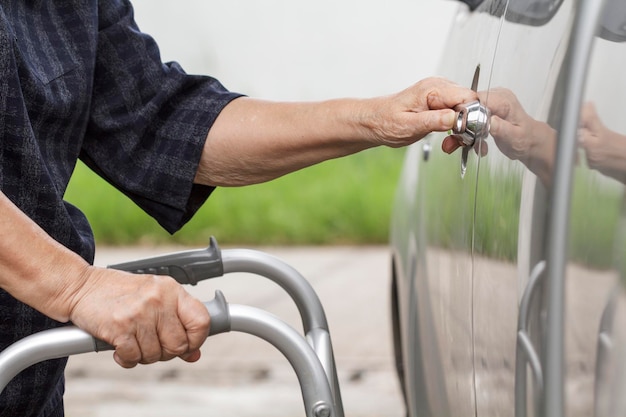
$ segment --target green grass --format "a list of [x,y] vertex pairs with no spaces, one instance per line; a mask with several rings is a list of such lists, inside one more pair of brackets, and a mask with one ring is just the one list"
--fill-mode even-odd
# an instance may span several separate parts
[[349,157],[326,162],[263,184],[237,188],[218,188],[192,220],[180,231],[173,236],[162,230],[158,224],[124,196],[100,179],[81,163],[77,168],[64,198],[77,206],[86,214],[92,226],[97,242],[103,244],[178,243],[195,245],[206,244],[209,236],[214,235],[221,244],[373,244],[387,242],[391,207],[404,153],[401,149],[377,148]]

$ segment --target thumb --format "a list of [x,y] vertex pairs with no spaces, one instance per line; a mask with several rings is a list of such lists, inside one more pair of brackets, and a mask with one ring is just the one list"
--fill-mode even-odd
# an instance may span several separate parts
[[419,121],[419,127],[424,131],[420,132],[424,135],[434,131],[444,132],[453,128],[455,118],[455,114],[454,110],[448,109],[443,109],[441,110],[430,110],[421,112],[417,114]]
[[200,350],[197,350],[181,355],[180,358],[185,361],[191,363],[196,362],[200,359],[201,355],[201,351]]
[[178,304],[178,317],[186,332],[189,346],[189,353],[197,351],[204,342],[208,336],[210,328],[210,317],[206,308],[201,302],[182,289],[180,290]]

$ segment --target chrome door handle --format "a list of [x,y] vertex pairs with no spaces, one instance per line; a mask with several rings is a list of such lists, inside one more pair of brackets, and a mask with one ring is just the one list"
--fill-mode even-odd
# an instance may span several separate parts
[[468,103],[459,105],[455,108],[456,112],[456,119],[453,128],[454,135],[464,147],[470,147],[474,145],[476,141],[487,137],[489,132],[489,122],[490,114],[489,110],[478,101]]
[[[486,106],[483,106],[478,100],[468,103],[460,104],[455,108],[456,114],[455,123],[452,130],[452,135],[462,145],[461,164],[461,178],[464,177],[467,167],[467,161],[470,148],[474,146],[476,142],[486,138],[489,133],[489,129],[490,113]],[[476,93],[480,74],[480,65],[478,65],[475,71],[471,87]]]
[[489,126],[490,114],[489,110],[478,101],[468,103],[456,106],[456,119],[452,131],[454,136],[462,146],[461,165],[461,177],[464,177],[467,167],[467,162],[469,151],[476,143],[479,140],[485,139],[489,133]]

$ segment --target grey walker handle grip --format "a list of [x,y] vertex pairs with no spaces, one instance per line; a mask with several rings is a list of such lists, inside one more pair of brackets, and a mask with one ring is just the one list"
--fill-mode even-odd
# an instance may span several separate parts
[[[209,336],[211,336],[232,331],[231,330],[231,322],[229,308],[228,304],[222,292],[218,290],[216,290],[214,299],[204,303],[210,315],[210,323]],[[76,353],[97,352],[115,350],[114,347],[106,342],[93,338],[94,349]],[[65,356],[71,355],[71,353]],[[0,364],[0,370],[2,369]]]
[[142,274],[166,275],[173,278],[181,284],[196,285],[199,281],[216,277],[222,276],[224,272],[220,250],[214,237],[211,237],[209,246],[205,249],[193,250],[165,255],[112,265],[107,268]]
[[209,336],[217,335],[217,334],[229,332],[231,331],[231,319],[229,306],[222,292],[218,290],[216,290],[214,299],[204,303],[210,315],[210,323]]

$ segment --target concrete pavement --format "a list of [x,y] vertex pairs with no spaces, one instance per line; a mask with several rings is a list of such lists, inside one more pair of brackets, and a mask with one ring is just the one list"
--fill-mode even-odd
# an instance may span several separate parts
[[[67,371],[66,412],[67,417],[184,416],[249,416],[260,417],[305,416],[302,399],[295,373],[285,358],[265,342],[245,334],[228,333],[210,338],[203,348],[203,358],[193,365],[178,360],[125,370],[115,365],[109,352],[71,357]],[[324,305],[331,332],[346,417],[399,417],[405,414],[393,366],[389,310],[389,250],[385,247],[311,247],[279,248],[258,248],[282,259],[300,271],[311,283]],[[225,277],[201,283],[188,289],[201,300],[211,299],[216,288],[222,290],[229,302],[254,306],[272,312],[296,328],[301,329],[301,321],[293,303],[281,288],[264,278],[247,274],[230,274]],[[182,248],[101,248],[97,254],[96,264],[105,265],[183,249]]]

